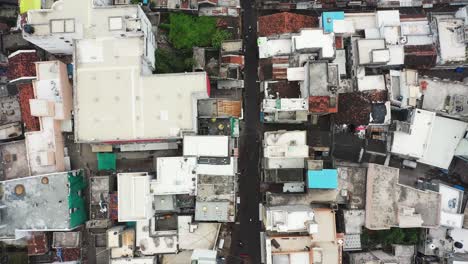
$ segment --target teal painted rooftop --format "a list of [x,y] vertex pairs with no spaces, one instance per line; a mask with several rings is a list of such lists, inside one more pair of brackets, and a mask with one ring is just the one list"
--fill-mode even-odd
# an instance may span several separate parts
[[338,173],[336,169],[325,169],[321,170],[308,170],[307,177],[308,180],[307,185],[308,183],[308,188],[315,189],[336,189],[338,186]]
[[333,22],[335,20],[344,20],[344,12],[342,11],[338,11],[336,12],[323,12],[322,15],[322,24],[324,31],[325,32],[329,33],[334,31]]

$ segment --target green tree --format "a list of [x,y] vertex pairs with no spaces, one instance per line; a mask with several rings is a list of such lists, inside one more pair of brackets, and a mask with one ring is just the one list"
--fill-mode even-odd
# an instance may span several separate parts
[[156,50],[155,55],[155,73],[166,73],[187,72],[192,71],[192,67],[193,63],[192,54],[191,52],[182,52],[180,51],[178,52],[168,49],[161,48]]
[[230,35],[226,32],[217,28],[216,23],[216,18],[203,16],[201,17],[189,15],[181,13],[171,13],[169,18],[170,22],[169,33],[169,39],[175,48],[180,49],[191,49],[195,46],[204,47],[214,45],[220,45],[220,41],[227,39]]
[[216,48],[220,48],[223,41],[227,40],[227,39],[231,38],[231,36],[230,32],[223,30],[217,29],[215,33],[212,37],[212,46]]
[[393,244],[414,245],[418,243],[419,237],[420,229],[416,228],[404,228],[406,229],[398,228],[392,228],[388,230],[382,230],[374,231],[366,229],[363,229],[363,232],[361,236],[361,240],[364,247],[372,249],[379,245],[388,250],[391,246]]

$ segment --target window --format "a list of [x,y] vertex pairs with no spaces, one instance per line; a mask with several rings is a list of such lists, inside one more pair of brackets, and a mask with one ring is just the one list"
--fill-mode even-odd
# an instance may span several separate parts
[[121,17],[109,17],[108,21],[109,25],[109,31],[112,31],[123,30],[123,18]]
[[51,33],[74,33],[75,31],[75,20],[73,19],[56,19],[50,21],[50,27]]

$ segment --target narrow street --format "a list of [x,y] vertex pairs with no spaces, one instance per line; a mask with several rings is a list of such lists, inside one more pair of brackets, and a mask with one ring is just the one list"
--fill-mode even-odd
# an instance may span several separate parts
[[260,156],[259,149],[261,142],[259,91],[257,81],[257,68],[258,64],[257,49],[257,16],[255,6],[255,2],[251,0],[241,0],[241,4],[243,12],[242,17],[243,24],[242,28],[245,51],[244,86],[244,119],[245,125],[241,135],[240,150],[240,173],[239,188],[240,204],[238,209],[239,215],[239,222],[234,229],[231,251],[231,257],[228,263],[245,263],[261,263],[260,235],[261,225],[259,221],[260,183]]

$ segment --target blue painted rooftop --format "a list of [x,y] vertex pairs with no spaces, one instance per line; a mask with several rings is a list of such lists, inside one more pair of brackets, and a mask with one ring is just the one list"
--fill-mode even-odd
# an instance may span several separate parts
[[321,170],[308,170],[307,176],[308,182],[307,180],[308,188],[315,189],[334,189],[338,188],[338,173],[336,169],[325,169]]
[[336,20],[344,20],[344,12],[342,11],[338,11],[336,12],[323,12],[322,15],[322,26],[325,32],[329,32],[327,33],[333,32],[333,21]]

